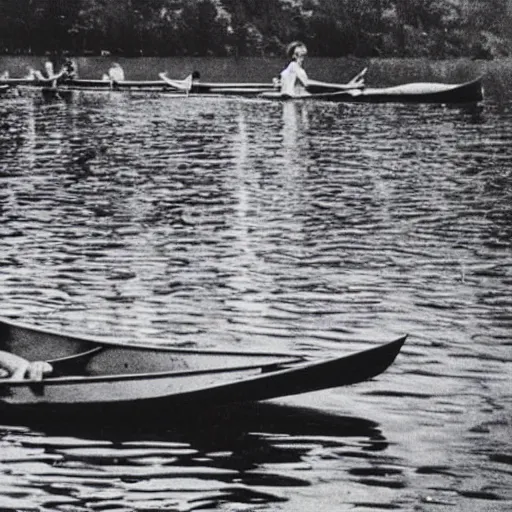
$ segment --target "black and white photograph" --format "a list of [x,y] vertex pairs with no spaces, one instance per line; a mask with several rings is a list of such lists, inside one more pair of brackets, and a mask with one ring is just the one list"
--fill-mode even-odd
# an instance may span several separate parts
[[512,511],[512,0],[0,0],[0,511],[5,512],[493,512]]

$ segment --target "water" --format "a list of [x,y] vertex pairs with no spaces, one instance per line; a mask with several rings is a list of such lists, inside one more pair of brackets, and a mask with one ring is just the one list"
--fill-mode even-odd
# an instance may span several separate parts
[[284,511],[337,510],[505,511],[511,508],[512,419],[511,366],[512,112],[509,105],[486,104],[483,113],[437,106],[290,104],[234,99],[175,99],[165,96],[83,92],[68,99],[46,101],[34,93],[0,100],[0,314],[49,328],[123,340],[153,341],[187,347],[301,351],[307,354],[326,356],[364,348],[409,332],[408,341],[393,366],[375,381],[206,416],[184,417],[181,411],[165,411],[157,425],[126,425],[123,430],[105,425],[8,426],[0,427],[0,506],[6,510],[193,510],[198,509]]

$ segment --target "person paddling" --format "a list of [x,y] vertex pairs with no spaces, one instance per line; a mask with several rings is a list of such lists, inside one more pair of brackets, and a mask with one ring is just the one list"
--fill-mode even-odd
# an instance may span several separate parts
[[46,81],[50,81],[53,88],[56,88],[57,84],[57,80],[63,76],[65,70],[61,70],[59,73],[55,73],[54,68],[53,62],[49,59],[44,62],[42,70],[34,70],[34,75],[37,80]]
[[117,82],[124,81],[125,79],[125,74],[123,69],[119,63],[114,63],[111,67],[108,72],[108,79],[113,82]]
[[62,75],[62,80],[65,81],[74,80],[78,78],[78,68],[77,64],[75,60],[68,56],[65,60],[62,69],[63,74]]
[[307,95],[309,94],[306,89],[308,85],[309,81],[307,74],[303,67],[304,58],[307,54],[307,48],[305,44],[299,41],[294,41],[287,46],[287,55],[291,60],[287,67],[281,72],[280,91],[283,96],[292,97]]
[[291,60],[287,67],[281,72],[280,79],[276,81],[276,86],[280,87],[280,93],[282,97],[288,98],[308,96],[316,92],[349,91],[353,95],[360,94],[361,90],[365,88],[364,78],[367,68],[358,74],[346,84],[336,84],[310,79],[303,67],[304,59],[307,54],[307,48],[305,44],[299,41],[294,41],[287,46],[287,53]]

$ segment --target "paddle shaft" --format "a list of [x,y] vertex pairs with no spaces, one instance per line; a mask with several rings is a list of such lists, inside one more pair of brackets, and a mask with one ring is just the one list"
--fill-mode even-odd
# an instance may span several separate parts
[[360,89],[364,88],[364,84],[362,82],[358,83],[358,81],[362,81],[366,73],[368,68],[364,68],[363,70],[353,77],[350,81],[345,84],[323,82],[323,81],[312,80],[308,80],[308,87],[306,88],[313,87],[317,88],[319,87],[329,89],[339,89],[340,91],[349,90]]

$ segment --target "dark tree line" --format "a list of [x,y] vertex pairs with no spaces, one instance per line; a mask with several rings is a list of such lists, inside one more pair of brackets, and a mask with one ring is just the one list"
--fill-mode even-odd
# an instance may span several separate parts
[[26,53],[39,54],[67,51],[76,54],[99,54],[103,51],[127,55],[280,55],[287,42],[296,39],[305,40],[312,54],[326,56],[426,56],[436,58],[463,56],[486,58],[508,55],[512,46],[512,0],[296,0],[292,2],[288,0],[0,0],[0,51],[4,53]]

